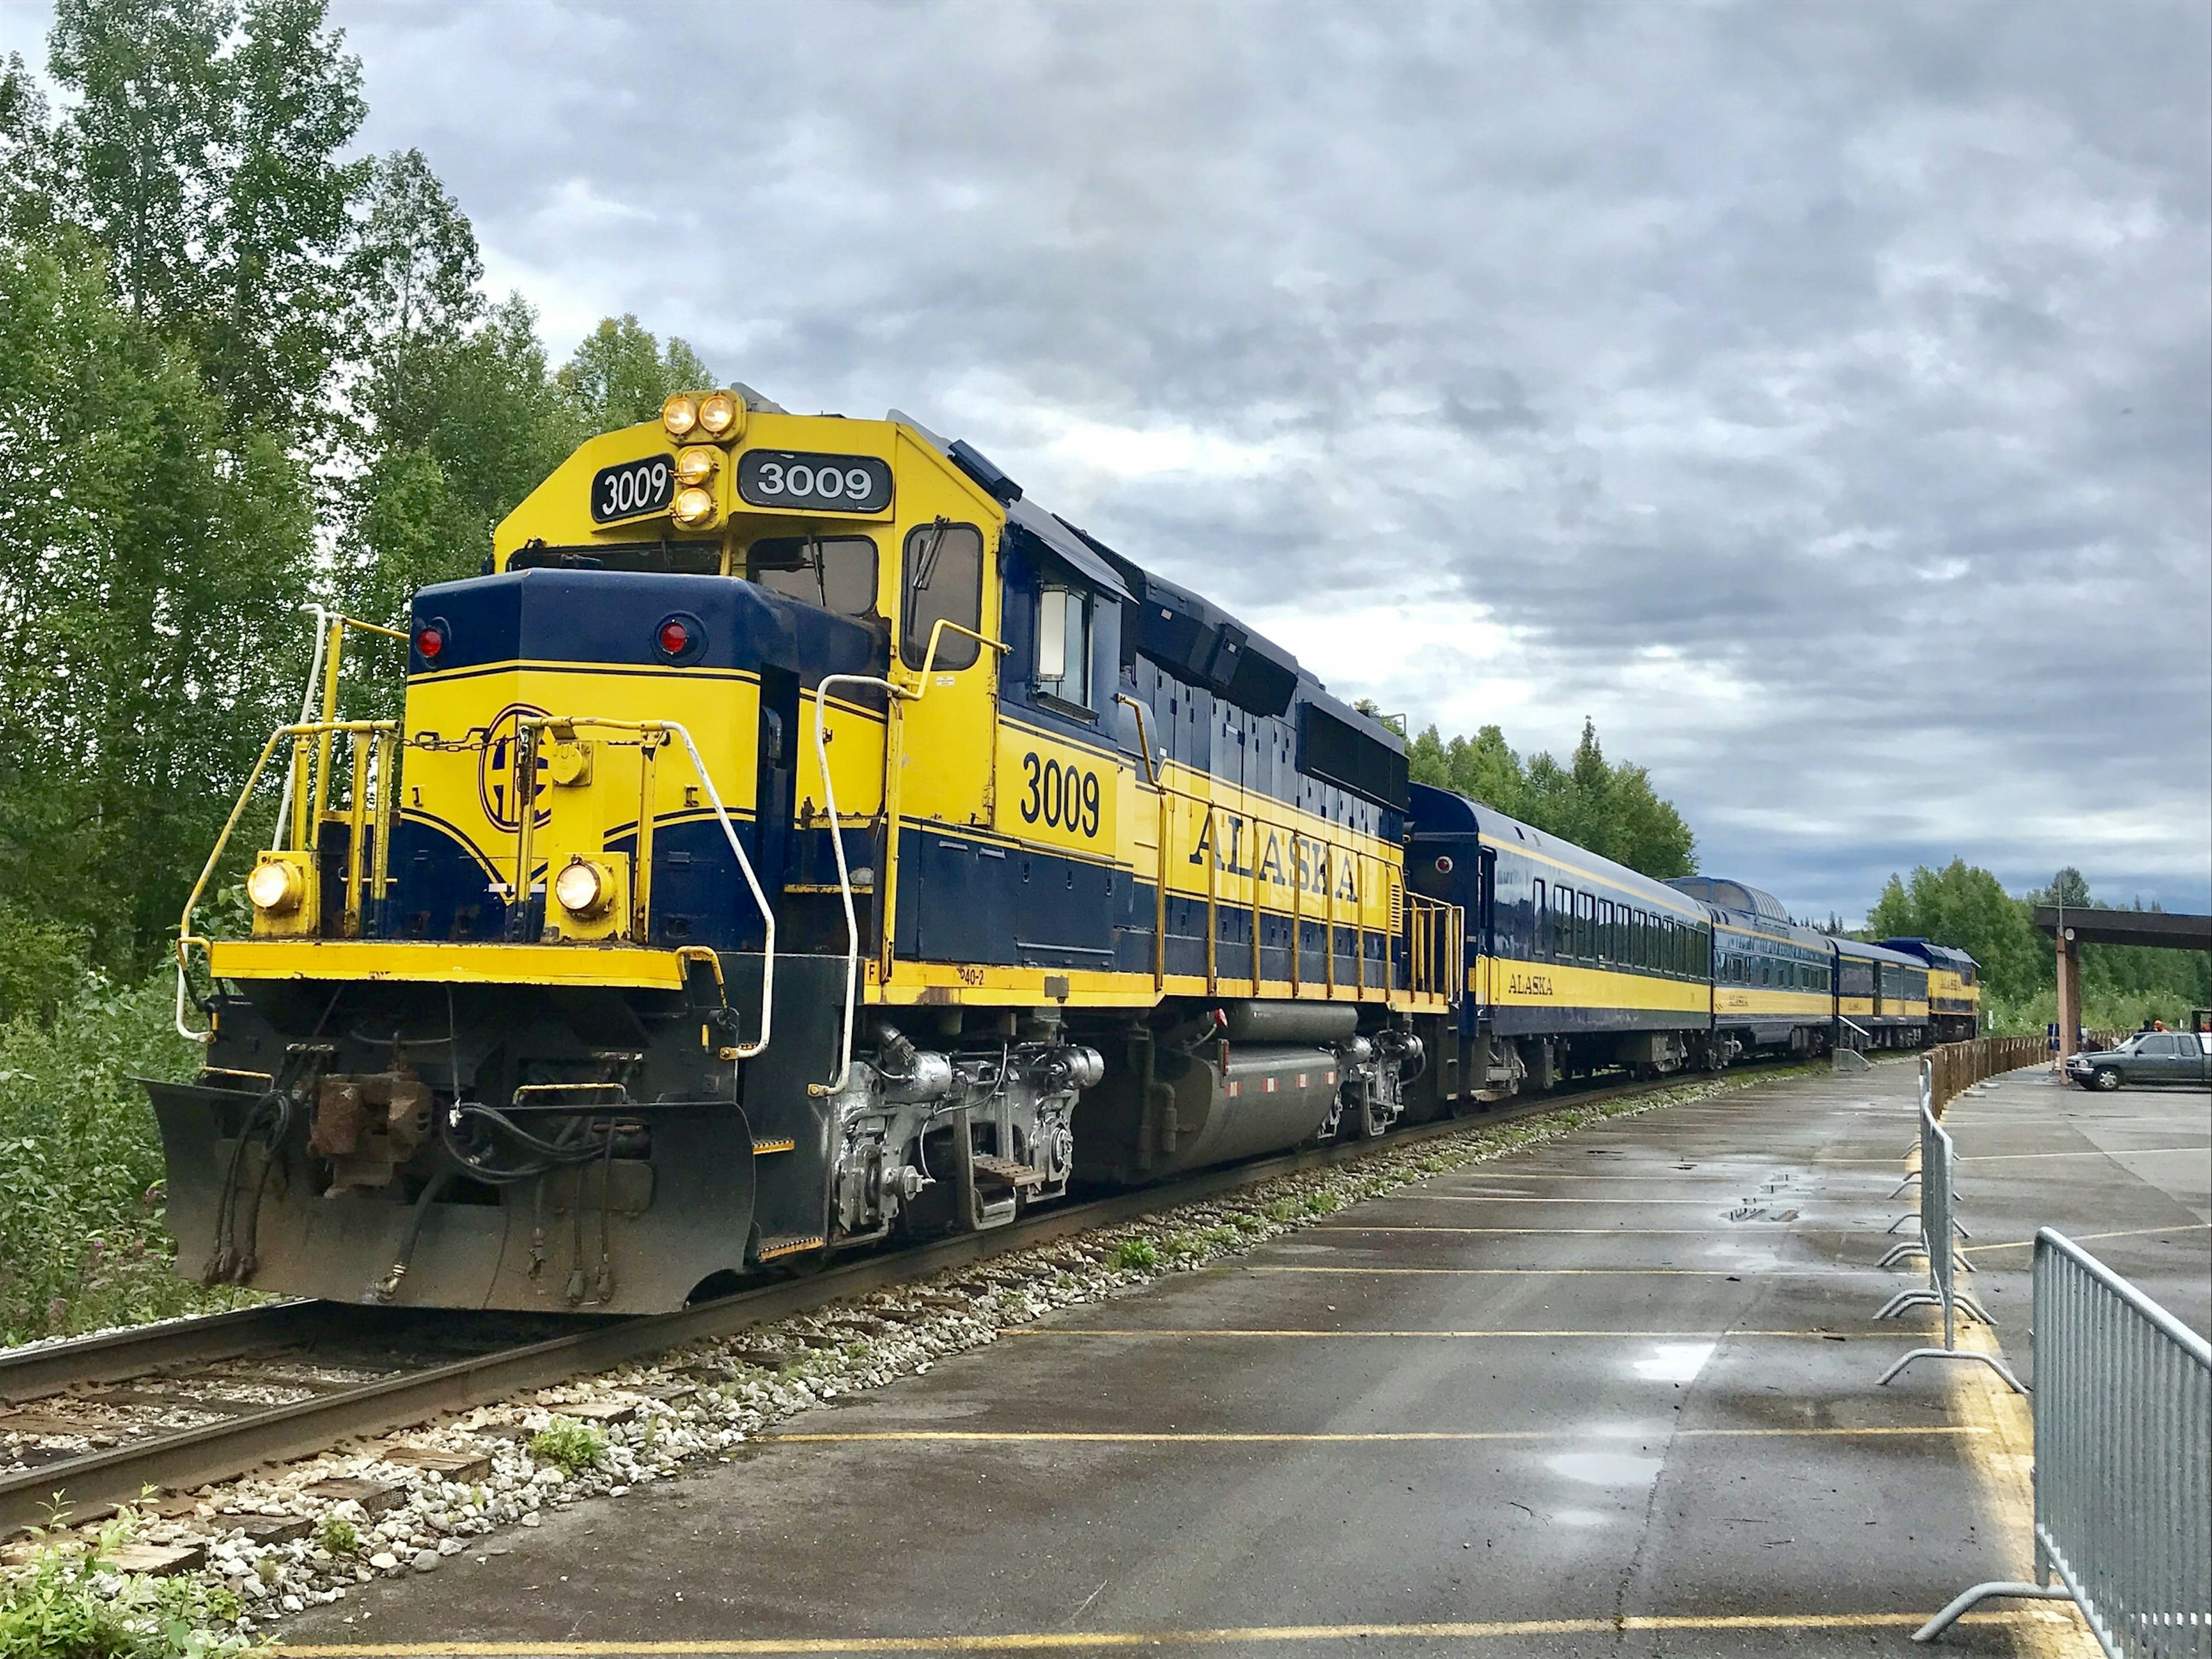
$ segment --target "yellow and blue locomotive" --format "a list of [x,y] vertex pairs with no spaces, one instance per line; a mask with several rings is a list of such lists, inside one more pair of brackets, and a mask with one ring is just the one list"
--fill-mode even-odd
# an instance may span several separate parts
[[1936,1039],[1944,1042],[1972,1040],[1979,1031],[1980,988],[1978,980],[1978,963],[1967,951],[1916,936],[1891,938],[1878,941],[1883,948],[1916,959],[1926,967],[1928,1019]]
[[659,420],[590,440],[498,526],[484,573],[414,597],[399,717],[345,719],[342,664],[364,625],[325,617],[316,702],[270,740],[225,836],[278,793],[277,828],[247,872],[251,938],[203,938],[186,908],[179,958],[207,988],[179,1017],[209,1048],[195,1084],[154,1086],[183,1266],[280,1292],[454,1305],[640,1311],[675,1306],[755,1269],[907,1233],[996,1225],[1085,1180],[1132,1182],[1334,1134],[1371,1134],[1443,1094],[1413,1085],[1456,1004],[1466,957],[1460,908],[1407,889],[1403,742],[1227,615],[1037,507],[986,458],[895,412],[881,422],[792,415],[743,388],[671,398]]

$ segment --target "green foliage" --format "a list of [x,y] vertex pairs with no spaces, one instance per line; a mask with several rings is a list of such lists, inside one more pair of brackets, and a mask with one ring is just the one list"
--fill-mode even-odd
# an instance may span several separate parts
[[1342,1200],[1334,1193],[1322,1191],[1307,1194],[1303,1202],[1303,1208],[1305,1213],[1317,1215],[1331,1213],[1342,1207]]
[[1409,775],[1414,781],[1451,790],[1643,873],[1662,879],[1694,872],[1694,837],[1674,805],[1658,797],[1644,767],[1607,763],[1592,722],[1587,720],[1575,754],[1564,767],[1548,754],[1537,754],[1524,763],[1495,726],[1486,726],[1473,738],[1443,738],[1432,725],[1407,744]]
[[76,990],[85,972],[86,948],[83,934],[64,923],[45,917],[0,896],[0,1023],[22,1016],[40,1019],[51,1018],[63,1001]]
[[47,104],[19,55],[12,54],[0,63],[0,239],[41,238],[51,232],[55,218],[56,179]]
[[173,1030],[172,982],[161,976],[126,992],[94,975],[84,976],[50,1022],[24,1013],[0,1025],[0,1345],[239,1304],[252,1298],[239,1291],[205,1291],[174,1275],[161,1204],[161,1156],[150,1107],[133,1076],[178,1079],[190,1076],[198,1055]]
[[59,0],[52,38],[52,70],[81,100],[59,131],[64,179],[88,230],[116,253],[118,285],[131,308],[192,346],[208,383],[240,427],[283,429],[309,419],[338,349],[343,309],[343,255],[352,234],[350,206],[366,176],[367,162],[339,161],[365,117],[358,63],[325,26],[326,0],[247,0],[242,9],[212,0]]
[[2051,941],[2033,931],[2029,905],[2008,896],[1992,873],[1955,859],[1940,872],[1923,866],[1914,869],[1908,883],[1893,874],[1867,919],[1869,938],[1920,937],[1968,951],[1980,966],[1978,977],[1986,989],[2007,996],[2019,996],[2050,976]]
[[560,372],[560,385],[575,402],[591,431],[602,432],[642,422],[657,420],[665,398],[678,390],[700,390],[714,384],[707,368],[687,343],[672,335],[665,350],[632,313],[605,319],[578,347],[569,364]]
[[1112,1267],[1120,1270],[1148,1270],[1158,1266],[1161,1259],[1160,1251],[1152,1241],[1139,1237],[1124,1238],[1116,1247],[1110,1260]]
[[[1918,866],[1907,880],[1893,874],[1868,918],[1867,937],[1917,936],[1965,950],[1977,958],[1990,1029],[1997,1033],[2034,1034],[2056,1017],[2056,958],[2052,941],[2033,926],[2033,908],[2062,902],[2072,908],[2091,908],[2097,904],[2081,872],[2069,866],[2058,872],[2049,886],[2012,898],[1990,872],[1956,860],[1940,872]],[[2083,1024],[2091,1029],[2137,1029],[2147,1018],[2177,1024],[2192,1007],[2212,1006],[2212,953],[2087,944],[2081,947]]]
[[361,1544],[358,1530],[350,1521],[342,1516],[326,1515],[317,1528],[317,1540],[320,1547],[334,1556],[352,1555],[359,1551]]
[[305,596],[313,524],[303,470],[266,437],[227,434],[223,404],[204,389],[190,355],[157,337],[117,305],[100,270],[69,255],[21,245],[0,252],[0,890],[90,936],[99,959],[125,972],[147,963],[176,917],[198,851],[210,845],[268,730],[283,718],[284,696],[272,675],[298,654],[298,625],[286,611]]
[[69,1553],[57,1541],[40,1537],[27,1570],[0,1584],[0,1659],[189,1659],[245,1651],[250,1644],[236,1632],[219,1633],[212,1627],[234,1624],[241,1609],[236,1596],[191,1574],[163,1578],[117,1572],[116,1556],[137,1528],[138,1517],[128,1509],[100,1528],[89,1550]]
[[532,1457],[541,1462],[556,1465],[571,1476],[596,1464],[607,1448],[606,1436],[597,1427],[568,1418],[556,1416],[548,1427],[533,1435],[527,1445]]
[[491,531],[591,430],[550,369],[530,311],[518,296],[468,327],[420,325],[410,342],[379,352],[362,391],[362,405],[374,415],[362,471],[346,486],[342,508],[349,526],[349,557],[338,574],[339,599],[350,614],[387,623],[403,620],[412,591],[422,586],[477,574],[489,549]]

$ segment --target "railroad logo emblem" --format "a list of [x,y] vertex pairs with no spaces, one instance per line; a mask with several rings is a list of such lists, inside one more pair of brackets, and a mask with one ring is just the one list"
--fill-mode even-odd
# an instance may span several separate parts
[[[516,703],[504,707],[486,728],[478,765],[479,797],[485,816],[495,826],[514,833],[520,828],[520,809],[523,791],[515,775],[519,752],[519,718],[523,715],[544,715],[547,711],[532,705]],[[527,793],[533,803],[544,787],[547,756],[540,744]],[[550,810],[538,810],[534,826],[550,822]]]

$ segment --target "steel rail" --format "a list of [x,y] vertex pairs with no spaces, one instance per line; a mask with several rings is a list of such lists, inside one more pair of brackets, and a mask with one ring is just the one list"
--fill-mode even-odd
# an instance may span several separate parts
[[258,1349],[305,1340],[329,1330],[334,1305],[342,1315],[354,1311],[341,1305],[308,1300],[289,1300],[145,1327],[125,1329],[0,1353],[0,1403],[21,1404],[58,1394],[81,1384],[117,1382],[179,1364],[204,1364],[239,1357]]
[[[435,1365],[360,1387],[0,1476],[0,1538],[45,1522],[58,1506],[83,1520],[153,1488],[185,1489],[231,1478],[255,1467],[307,1457],[348,1437],[381,1434],[780,1318],[841,1300],[1300,1172],[1358,1161],[1380,1152],[1530,1117],[1697,1082],[1690,1074],[1546,1097],[1499,1111],[1411,1126],[1374,1138],[1307,1148],[1037,1214],[1000,1227],[873,1254],[833,1267],[664,1314],[606,1319],[588,1329]],[[264,1345],[250,1318],[228,1313],[140,1334],[119,1333],[69,1346],[86,1362],[128,1349],[134,1335],[154,1349],[191,1354],[191,1334],[230,1335],[250,1347]],[[373,1310],[343,1304],[298,1302],[241,1314],[351,1320]],[[46,1350],[19,1357],[26,1376]]]

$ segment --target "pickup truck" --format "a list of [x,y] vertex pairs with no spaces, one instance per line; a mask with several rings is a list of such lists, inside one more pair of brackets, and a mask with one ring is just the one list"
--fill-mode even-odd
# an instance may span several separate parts
[[2071,1079],[2084,1087],[2110,1091],[2128,1085],[2174,1085],[2203,1086],[2212,1084],[2212,1034],[2189,1032],[2147,1032],[2136,1034],[2109,1051],[2076,1054],[2069,1058],[2067,1070]]

